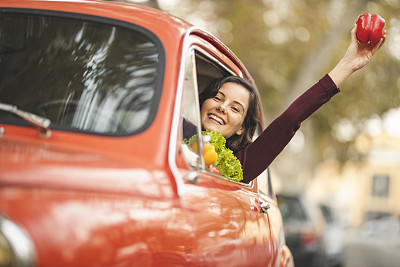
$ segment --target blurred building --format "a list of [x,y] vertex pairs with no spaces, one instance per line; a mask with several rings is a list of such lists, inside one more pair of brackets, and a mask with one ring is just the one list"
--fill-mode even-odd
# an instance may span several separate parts
[[368,156],[364,168],[363,182],[359,189],[361,200],[364,204],[359,206],[359,212],[354,220],[354,224],[364,220],[378,219],[382,217],[393,216],[400,219],[400,138],[394,137],[384,133],[380,135],[370,139],[361,136],[356,144],[359,150],[365,150]]
[[358,162],[348,162],[343,166],[339,166],[335,160],[326,161],[319,165],[317,169],[312,183],[308,191],[316,201],[330,204],[334,209],[336,214],[340,219],[345,221],[347,226],[352,227],[360,227],[365,221],[389,217],[394,217],[400,219],[400,138],[391,136],[384,133],[376,136],[358,136],[356,143],[356,149],[365,155],[365,159],[362,163]]

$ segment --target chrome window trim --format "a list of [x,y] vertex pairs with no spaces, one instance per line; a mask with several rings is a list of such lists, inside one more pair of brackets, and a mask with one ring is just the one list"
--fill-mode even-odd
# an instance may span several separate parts
[[169,149],[168,154],[168,160],[169,166],[173,176],[176,183],[177,191],[177,196],[183,196],[184,192],[184,183],[183,178],[179,171],[175,161],[176,150],[177,146],[177,137],[179,126],[181,106],[183,95],[183,88],[184,78],[186,71],[186,59],[189,52],[190,43],[189,43],[188,39],[191,33],[191,27],[186,33],[183,39],[183,44],[181,54],[181,62],[185,60],[184,64],[180,64],[180,68],[178,77],[178,81],[176,94],[172,121],[170,133]]

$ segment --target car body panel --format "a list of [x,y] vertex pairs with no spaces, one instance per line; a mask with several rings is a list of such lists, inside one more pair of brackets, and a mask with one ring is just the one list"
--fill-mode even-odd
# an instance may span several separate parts
[[[166,13],[154,9],[127,4],[97,1],[0,1],[0,8],[21,12],[59,16],[87,17],[112,19],[108,23],[132,23],[157,36],[162,46],[165,60],[163,68],[162,91],[154,119],[146,129],[134,135],[111,136],[50,128],[51,135],[44,137],[33,127],[0,123],[0,214],[25,229],[35,246],[35,266],[171,266],[202,265],[225,266],[228,262],[232,266],[292,266],[292,259],[283,236],[282,220],[274,196],[259,194],[256,180],[247,185],[231,181],[202,170],[196,170],[198,181],[193,183],[184,179],[192,170],[179,152],[179,119],[187,54],[194,49],[202,52],[229,72],[252,80],[244,66],[228,48],[210,34]],[[261,208],[260,202],[271,202],[271,208],[265,213]]]

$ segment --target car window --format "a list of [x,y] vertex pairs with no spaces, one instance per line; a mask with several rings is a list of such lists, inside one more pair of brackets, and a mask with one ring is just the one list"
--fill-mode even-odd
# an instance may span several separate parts
[[[198,169],[217,176],[221,178],[223,177],[211,172],[206,168],[202,154],[197,152],[202,150],[203,144],[196,137],[201,134],[200,110],[199,101],[199,93],[207,88],[215,79],[230,75],[234,75],[233,73],[224,68],[223,64],[218,62],[216,59],[210,56],[205,52],[200,49],[193,49],[187,59],[187,64],[184,86],[181,121],[181,134],[184,140],[181,142],[184,147],[179,149],[183,153],[187,163],[194,168],[200,168]],[[193,135],[196,141],[195,146],[194,152],[193,150],[192,139]],[[189,146],[185,146],[185,144],[189,144]]]
[[273,193],[271,179],[271,175],[269,169],[266,169],[265,171],[260,174],[257,178],[258,189],[259,193],[272,197],[273,197]]
[[[0,98],[1,102],[50,119],[52,128],[70,131],[78,131],[92,134],[113,135],[128,135],[140,132],[147,128],[154,119],[161,93],[164,63],[164,53],[160,42],[154,35],[140,27],[123,22],[80,15],[69,17],[62,13],[50,13],[27,15],[21,12],[6,10],[0,14],[0,71],[2,78],[0,82]],[[0,112],[0,123],[25,124],[21,119],[5,112]]]
[[[214,80],[224,76],[235,75],[223,66],[223,64],[217,62],[216,60],[200,49],[192,49],[186,59],[186,71],[184,85],[181,120],[181,135],[183,140],[179,143],[183,144],[183,149],[181,146],[180,150],[184,156],[187,162],[191,167],[200,169],[206,171],[205,165],[201,155],[186,145],[194,135],[201,134],[200,109],[198,95],[210,85]],[[259,192],[272,197],[272,188],[269,170],[265,170],[258,178],[258,181],[261,182],[261,188],[259,185]],[[195,145],[199,147],[203,145],[199,142]],[[261,127],[257,130],[260,132]]]
[[181,115],[181,127],[180,125],[182,139],[180,143],[182,144],[180,150],[189,166],[193,168],[197,168],[204,165],[198,152],[202,149],[202,145],[197,138],[193,144],[189,142],[195,137],[199,135],[201,131],[200,126],[199,102],[197,88],[197,79],[195,67],[195,58],[193,50],[190,50],[186,59],[186,66],[184,82]]
[[289,222],[302,222],[309,221],[309,218],[299,198],[295,197],[291,197],[279,195],[277,195],[277,199],[280,211],[281,211],[282,217],[284,221]]
[[[230,74],[220,66],[217,65],[213,60],[194,48],[191,49],[186,59],[186,68],[183,92],[183,96],[181,116],[181,133],[183,140],[179,143],[183,144],[180,150],[183,154],[187,162],[191,167],[206,171],[203,156],[199,151],[202,151],[203,146],[202,139],[196,138],[201,135],[200,107],[199,102],[199,91],[204,89],[215,79]],[[195,140],[193,145],[191,140]]]

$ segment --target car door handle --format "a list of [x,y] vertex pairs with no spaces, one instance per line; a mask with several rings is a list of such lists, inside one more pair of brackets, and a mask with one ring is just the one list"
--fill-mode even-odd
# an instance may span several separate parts
[[261,201],[260,203],[261,211],[264,213],[268,212],[267,211],[270,207],[270,203],[266,201],[265,202]]

